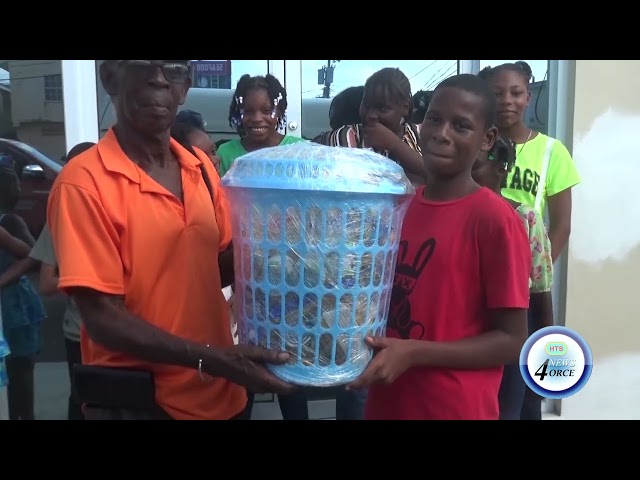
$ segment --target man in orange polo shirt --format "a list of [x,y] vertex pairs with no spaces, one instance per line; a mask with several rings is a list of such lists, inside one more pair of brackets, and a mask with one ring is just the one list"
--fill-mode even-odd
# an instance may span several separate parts
[[219,254],[230,246],[231,232],[226,201],[219,184],[219,177],[205,154],[194,149],[195,156],[170,137],[170,128],[190,86],[189,60],[107,60],[100,66],[100,79],[116,110],[116,123],[96,146],[79,156],[62,170],[53,186],[48,206],[48,220],[59,263],[60,287],[73,296],[84,320],[81,337],[83,365],[77,374],[79,394],[84,396],[87,419],[225,419],[240,418],[247,402],[244,386],[252,391],[291,393],[293,387],[274,378],[263,364],[286,362],[287,353],[254,347],[234,346],[221,278],[232,278],[229,272],[220,272]]

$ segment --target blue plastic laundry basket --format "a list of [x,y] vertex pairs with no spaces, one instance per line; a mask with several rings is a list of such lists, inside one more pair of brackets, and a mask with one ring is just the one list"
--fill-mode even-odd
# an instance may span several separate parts
[[385,332],[400,232],[408,204],[415,191],[400,165],[369,150],[329,147],[303,141],[292,145],[261,149],[238,158],[221,181],[231,206],[235,265],[235,319],[239,327],[239,342],[286,350],[292,355],[288,364],[269,367],[276,376],[290,383],[308,386],[331,386],[345,384],[356,378],[364,371],[373,354],[363,340],[369,332],[382,336]]

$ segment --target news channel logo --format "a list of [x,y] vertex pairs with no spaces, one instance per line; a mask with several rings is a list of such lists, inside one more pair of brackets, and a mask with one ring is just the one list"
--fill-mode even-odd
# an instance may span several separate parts
[[520,353],[520,370],[525,383],[536,393],[545,398],[552,399],[564,399],[577,393],[585,386],[591,375],[593,367],[592,352],[586,341],[576,332],[566,327],[555,326],[544,328],[531,335],[525,343]]

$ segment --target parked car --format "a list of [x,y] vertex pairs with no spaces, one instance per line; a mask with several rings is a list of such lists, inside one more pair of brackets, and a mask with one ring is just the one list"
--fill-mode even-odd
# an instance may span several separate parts
[[46,213],[48,197],[55,178],[62,169],[62,165],[49,158],[34,148],[22,142],[6,139],[0,139],[0,154],[8,156],[14,163],[16,171],[21,183],[21,198],[16,207],[15,212],[23,217],[33,236],[37,238],[46,222]]

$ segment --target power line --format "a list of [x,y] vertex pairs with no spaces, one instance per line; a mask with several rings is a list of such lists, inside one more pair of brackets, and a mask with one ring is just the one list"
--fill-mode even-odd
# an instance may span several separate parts
[[438,85],[440,81],[446,78],[452,74],[454,70],[457,70],[458,66],[458,62],[454,61],[453,65],[449,65],[449,68],[444,72],[438,76],[437,76],[447,65],[446,63],[425,85],[427,91],[428,90]]
[[412,76],[408,79],[410,80],[414,78],[427,69],[439,60],[433,60],[432,62]]

